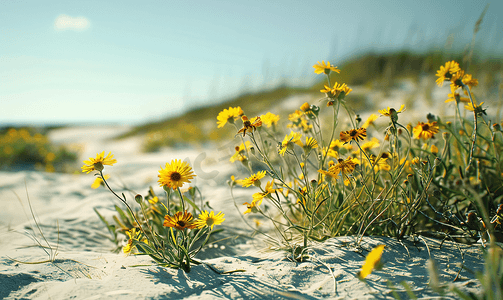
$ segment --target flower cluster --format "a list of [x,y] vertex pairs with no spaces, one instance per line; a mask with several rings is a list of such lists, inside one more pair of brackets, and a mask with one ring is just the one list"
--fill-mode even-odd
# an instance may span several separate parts
[[[203,210],[195,205],[195,188],[190,187],[183,193],[181,189],[186,183],[190,183],[196,176],[188,163],[175,159],[159,170],[158,182],[167,194],[166,204],[160,201],[151,188],[147,196],[135,195],[135,201],[141,206],[141,214],[131,209],[123,193],[121,197],[113,191],[107,181],[109,178],[108,174],[103,174],[105,166],[113,166],[117,161],[111,153],[105,156],[104,151],[88,159],[82,167],[82,172],[89,173],[96,170],[98,180],[93,184],[93,188],[97,188],[102,184],[112,192],[128,209],[127,215],[117,206],[115,207],[120,216],[113,218],[128,238],[126,244],[123,248],[123,252],[129,254],[134,249],[143,254],[147,254],[159,264],[190,271],[190,267],[194,262],[193,258],[202,248],[207,241],[215,225],[221,224],[225,220],[223,212],[216,213]],[[186,202],[190,202],[194,209],[200,212],[198,218],[194,219],[193,214],[186,209]],[[207,236],[203,244],[195,248],[193,244],[205,235]],[[174,202],[173,192],[177,192],[179,199],[178,203]],[[100,214],[100,217],[109,229],[113,229]],[[118,244],[117,233],[113,232],[115,240]],[[182,194],[187,193],[192,200]],[[163,228],[170,228],[169,232]]]
[[[350,109],[352,90],[347,84],[331,79],[342,71],[329,62],[322,61],[313,66],[316,73],[326,77],[327,82],[320,91],[327,106],[321,108],[307,101],[288,114],[284,124],[279,123],[280,117],[270,112],[252,119],[241,114],[242,127],[234,121],[236,136],[241,140],[230,159],[232,163],[240,160],[246,174],[236,180],[233,175],[230,183],[231,188],[250,188],[257,189],[243,205],[242,212],[247,215],[258,215],[271,221],[279,233],[278,247],[291,247],[292,236],[301,235],[304,242],[300,249],[307,247],[309,240],[322,240],[330,236],[353,234],[360,236],[371,234],[396,236],[400,238],[417,230],[427,230],[431,227],[430,210],[436,207],[445,207],[443,193],[453,193],[459,189],[453,186],[443,189],[445,178],[454,178],[461,168],[452,163],[449,159],[464,167],[463,159],[484,155],[483,151],[493,151],[491,145],[467,147],[475,138],[470,139],[468,132],[477,132],[477,122],[472,125],[465,121],[445,122],[431,113],[426,116],[427,120],[401,125],[407,110],[403,104],[396,108],[388,106],[370,114],[363,123],[361,117]],[[451,85],[450,101],[466,102],[465,108],[479,117],[485,113],[473,100],[469,89],[477,86],[478,81],[461,69],[458,63],[451,61],[442,66],[437,73],[437,83],[441,85],[448,81]],[[378,267],[384,244],[370,253],[359,277],[363,279]],[[477,184],[481,182],[476,176],[483,174],[466,168],[461,183],[466,182]],[[451,229],[460,225],[456,220],[462,217],[456,216],[446,220]],[[467,236],[474,236],[465,228],[451,231]],[[384,127],[379,121],[379,114],[389,121]],[[490,132],[500,132],[501,126],[495,123]],[[302,255],[292,250],[292,256],[300,260]],[[489,174],[502,173],[497,169],[490,169]],[[441,192],[432,192],[432,187],[440,187]],[[495,154],[503,148],[494,147]],[[452,216],[455,212],[449,211],[445,215]],[[495,140],[493,136],[482,141]],[[288,132],[280,131],[283,125]],[[450,197],[463,197],[451,194]]]

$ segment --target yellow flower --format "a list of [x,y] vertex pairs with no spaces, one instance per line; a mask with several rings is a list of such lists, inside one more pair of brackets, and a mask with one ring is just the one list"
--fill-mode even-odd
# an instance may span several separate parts
[[[379,158],[375,155],[374,154],[370,154],[370,160],[375,172],[376,172],[380,170],[390,171],[391,170],[391,166],[387,163],[388,155],[387,153],[383,153]],[[370,165],[369,164],[368,160],[365,159],[364,161],[366,165]]]
[[452,86],[462,87],[462,83],[461,79],[464,77],[464,72],[465,71],[461,70],[460,71],[453,73],[450,79],[451,83],[451,87]]
[[163,226],[168,227],[173,227],[179,230],[183,230],[187,228],[191,229],[195,228],[195,224],[192,220],[193,218],[192,214],[186,211],[182,213],[183,212],[179,211],[172,217],[168,215],[166,215],[164,219]]
[[318,147],[318,142],[312,137],[307,137],[306,135],[306,141],[305,143],[299,142],[301,146],[306,152],[306,153],[313,149]]
[[352,140],[356,141],[365,139],[366,137],[366,128],[360,128],[358,129],[352,129],[348,131],[344,131],[340,132],[340,140],[346,143],[351,142]]
[[272,125],[276,125],[278,122],[280,118],[279,116],[268,112],[267,114],[263,115],[260,116],[261,119],[264,125],[265,124],[269,129]]
[[237,180],[236,182],[240,184],[244,187],[248,187],[252,185],[260,184],[260,179],[261,179],[266,176],[266,171],[260,171],[251,176],[242,180]]
[[237,107],[229,107],[229,109],[225,109],[218,114],[217,119],[217,124],[218,124],[217,128],[220,128],[224,126],[227,122],[232,123],[236,120],[242,115],[244,114],[241,108],[239,106]]
[[301,105],[300,109],[304,112],[308,111],[309,110],[310,110],[311,105],[310,107],[309,103],[305,102],[305,103]]
[[273,181],[271,181],[266,183],[266,186],[263,192],[260,192],[253,194],[253,201],[251,202],[259,203],[256,205],[260,205],[262,202],[263,198],[272,193],[276,190],[274,189],[273,188]]
[[471,74],[467,74],[463,76],[462,80],[463,84],[467,85],[471,88],[470,89],[478,85],[478,80],[473,78]]
[[481,102],[480,105],[477,105],[475,102],[472,106],[472,104],[470,101],[468,104],[464,106],[465,108],[466,109],[473,112],[474,111],[478,112],[482,112],[483,111],[481,106],[485,102]]
[[433,137],[435,134],[439,132],[439,127],[436,122],[429,122],[425,123],[421,122],[418,125],[413,128],[413,134],[414,138],[419,139],[423,138],[422,139],[426,140]]
[[333,88],[328,87],[330,86],[324,85],[325,89],[320,90],[320,92],[326,93],[329,98],[338,98],[342,92],[345,95],[347,95],[353,90],[344,83],[338,84],[336,81],[333,87]]
[[304,112],[300,110],[296,110],[294,113],[290,114],[288,118],[292,123],[287,125],[288,128],[302,128],[303,132],[308,132],[311,128],[312,130],[312,125],[308,122],[307,118]]
[[104,165],[109,165],[111,166],[117,162],[117,160],[112,157],[115,156],[111,154],[111,151],[105,158],[104,155],[105,151],[101,152],[103,153],[97,154],[96,158],[94,158],[90,157],[88,161],[84,161],[85,165],[80,168],[82,168],[82,172],[86,172],[87,174],[95,170],[100,171],[104,170]]
[[328,75],[331,71],[338,73],[340,73],[340,70],[336,67],[331,65],[329,61],[328,60],[326,65],[324,61],[323,60],[320,64],[319,60],[316,65],[313,65],[313,68],[316,70],[314,71],[317,75],[318,74],[324,73]]
[[253,120],[255,120],[253,123],[248,119],[246,115],[241,116],[243,123],[243,128],[242,128],[236,133],[243,133],[243,138],[246,134],[246,131],[250,131],[252,132],[256,130],[256,128],[261,126],[262,124],[260,117],[257,117]]
[[390,117],[393,113],[393,111],[397,113],[401,113],[404,109],[404,105],[402,104],[399,110],[397,112],[394,108],[390,108],[389,105],[386,109],[378,110],[379,114],[380,112],[383,116],[387,116]]
[[134,247],[132,246],[133,242],[133,240],[138,240],[138,238],[140,234],[140,232],[136,232],[136,228],[132,228],[130,231],[126,231],[126,233],[128,237],[129,238],[127,243],[123,248],[123,252],[127,254],[129,254]]
[[434,146],[436,145],[431,145],[431,153],[436,154],[437,154],[439,150],[438,147]]
[[[97,177],[94,181],[91,186],[92,189],[96,189],[103,183],[103,179],[101,177]],[[110,177],[107,173],[105,176],[104,174],[104,179],[106,180],[110,178]]]
[[470,102],[470,99],[466,97],[461,97],[459,93],[459,87],[453,84],[451,84],[451,94],[448,94],[448,98],[449,97],[445,102],[446,103],[454,101],[457,103],[459,102],[463,102],[467,103]]
[[246,202],[242,204],[247,206],[247,210],[242,214],[252,213],[254,213],[258,212],[257,203],[254,201],[251,203]]
[[159,179],[158,181],[161,187],[166,186],[169,188],[176,189],[182,187],[185,182],[190,183],[190,180],[196,176],[192,171],[192,169],[188,163],[180,160],[171,160],[171,163],[166,163],[165,168],[161,168],[158,175]]
[[[361,149],[365,152],[367,152],[372,149],[376,148],[380,146],[379,140],[377,138],[373,137],[372,140],[361,145]],[[357,149],[357,150],[352,153],[359,154],[360,150],[360,148]]]
[[300,139],[302,135],[299,133],[291,131],[289,135],[285,136],[284,140],[282,141],[281,146],[279,150],[280,155],[284,155],[288,147],[292,148],[294,143],[298,144],[300,143]]
[[384,116],[389,116],[392,122],[397,122],[398,118],[398,113],[402,113],[400,112],[404,111],[404,106],[403,103],[398,111],[397,111],[393,108],[387,107],[387,109],[377,110]]
[[353,147],[349,144],[345,144],[338,139],[337,140],[331,141],[330,145],[327,150],[327,147],[323,148],[323,154],[327,155],[331,157],[337,158],[339,155],[338,153],[341,148],[345,148],[347,150],[351,150],[352,148]]
[[453,75],[459,71],[461,71],[461,70],[458,63],[454,61],[449,61],[451,62],[446,62],[444,66],[440,66],[440,68],[437,72],[436,76],[439,77],[436,81],[437,85],[439,86],[443,86],[444,81],[449,81],[451,80]]
[[357,164],[355,159],[349,157],[345,160],[344,160],[340,158],[338,159],[338,163],[333,165],[329,167],[327,171],[323,170],[318,170],[318,172],[322,174],[327,175],[335,179],[336,178],[338,177],[339,173],[348,174],[352,173],[356,167]]
[[149,202],[149,203],[153,205],[156,205],[154,204],[158,203],[159,200],[157,196],[155,196],[147,201]]
[[376,121],[378,117],[376,114],[371,114],[367,119],[363,125],[362,124],[362,128],[368,128],[369,126],[374,124],[374,121]]
[[[246,160],[247,158],[245,154],[246,151],[244,150],[249,149],[250,149],[251,145],[250,141],[246,141],[245,144],[241,143],[241,145],[235,147],[235,151],[234,155],[230,158],[230,162],[241,161],[241,162]],[[246,149],[245,148],[246,145]]]
[[379,245],[373,249],[367,256],[364,265],[362,266],[362,270],[358,273],[358,277],[361,279],[365,279],[368,275],[370,275],[373,270],[379,268],[379,266],[382,255],[385,245]]
[[213,211],[212,210],[209,214],[206,210],[200,213],[198,220],[194,223],[197,228],[202,228],[207,226],[211,228],[211,230],[213,229],[214,225],[218,225],[222,223],[225,220],[224,215],[221,211],[217,214],[215,216]]

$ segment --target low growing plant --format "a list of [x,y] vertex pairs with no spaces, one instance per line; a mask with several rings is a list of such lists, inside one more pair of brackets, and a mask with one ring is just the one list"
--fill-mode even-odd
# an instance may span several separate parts
[[[124,253],[135,253],[141,255],[148,255],[159,265],[183,270],[189,273],[191,265],[201,263],[195,257],[203,248],[213,232],[214,226],[220,224],[225,220],[222,212],[216,214],[212,211],[202,210],[203,205],[196,205],[198,199],[202,201],[202,196],[197,187],[191,187],[185,191],[180,190],[185,183],[189,183],[195,176],[190,165],[180,160],[173,160],[160,170],[158,176],[158,182],[165,192],[165,198],[158,197],[151,187],[145,197],[138,194],[134,198],[140,209],[135,211],[127,201],[125,194],[118,195],[110,186],[107,181],[107,177],[103,172],[105,164],[111,166],[117,162],[110,152],[106,157],[104,151],[93,158],[89,158],[82,167],[83,172],[89,173],[95,171],[95,174],[111,193],[125,205],[126,211],[116,205],[115,208],[118,214],[113,217],[115,224],[110,224],[99,212],[95,210],[101,219],[106,225],[112,236],[111,240],[118,245],[122,242],[118,234],[126,236],[127,244],[122,248]],[[197,220],[192,216],[199,213]]]
[[[446,102],[455,102],[455,116],[447,121],[430,113],[416,125],[403,123],[402,119],[409,119],[404,104],[398,109],[388,107],[379,110],[381,117],[388,118],[389,122],[384,128],[376,126],[377,114],[371,114],[365,122],[351,108],[350,94],[352,90],[344,83],[333,82],[331,75],[342,72],[336,67],[324,61],[313,66],[316,73],[327,77],[327,85],[320,91],[326,95],[319,101],[322,105],[305,103],[288,117],[287,132],[283,132],[279,124],[280,116],[270,112],[250,119],[240,107],[230,107],[220,112],[216,119],[219,128],[231,123],[241,141],[230,161],[242,164],[250,177],[230,181],[231,191],[238,186],[257,189],[249,203],[245,201],[246,209],[243,214],[259,214],[271,221],[279,238],[264,232],[260,232],[279,246],[289,248],[295,258],[301,258],[310,240],[321,241],[334,236],[356,235],[359,242],[364,235],[390,236],[399,238],[420,234],[470,243],[480,240],[485,243],[492,235],[502,241],[503,193],[503,178],[501,154],[503,143],[500,124],[486,120],[484,108],[474,100],[471,89],[478,85],[478,81],[462,70],[455,61],[448,62],[437,71],[437,83],[440,87],[446,82],[450,83],[451,91]],[[473,113],[473,120],[464,117],[459,108],[459,103],[466,103],[465,110]],[[295,241],[300,235],[302,242],[299,246]],[[484,210],[490,218],[484,219]]]

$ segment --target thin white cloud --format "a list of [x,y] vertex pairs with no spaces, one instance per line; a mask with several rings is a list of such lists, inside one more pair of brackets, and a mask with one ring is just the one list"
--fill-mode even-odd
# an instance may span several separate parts
[[57,17],[55,21],[54,26],[56,30],[74,30],[81,31],[85,30],[90,27],[90,23],[88,19],[84,17],[73,17],[63,14],[62,14]]

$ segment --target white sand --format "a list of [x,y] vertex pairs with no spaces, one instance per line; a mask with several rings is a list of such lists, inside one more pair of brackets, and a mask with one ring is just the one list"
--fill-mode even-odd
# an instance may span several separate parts
[[[103,188],[94,190],[89,187],[95,178],[90,174],[51,174],[39,172],[0,173],[0,298],[13,299],[159,299],[383,299],[392,298],[388,282],[392,282],[400,292],[404,290],[399,282],[406,281],[421,299],[439,297],[429,289],[426,261],[431,256],[438,263],[442,282],[452,282],[460,269],[458,264],[464,261],[466,268],[479,271],[483,268],[480,252],[477,247],[457,246],[446,242],[440,250],[438,242],[430,239],[418,240],[415,244],[409,241],[400,242],[389,238],[364,238],[360,248],[356,248],[353,237],[331,239],[322,244],[313,244],[310,259],[301,263],[287,260],[285,252],[262,251],[266,244],[259,238],[249,238],[251,231],[242,221],[240,213],[235,209],[226,181],[238,169],[228,162],[233,143],[216,150],[200,149],[167,150],[151,154],[140,154],[140,139],[134,138],[118,142],[106,139],[127,128],[83,128],[63,129],[52,132],[51,137],[54,141],[82,143],[83,154],[81,160],[102,151],[111,151],[119,162],[112,167],[106,166],[105,173],[112,175],[110,184],[119,190],[123,184],[135,192],[126,194],[134,207],[134,193],[145,194],[150,184],[159,194],[163,190],[156,184],[158,168],[175,158],[189,160],[198,176],[195,182],[215,211],[224,211],[227,220],[220,226],[226,230],[217,237],[232,237],[200,253],[199,258],[204,260],[204,264],[193,267],[191,273],[154,266],[149,257],[129,256],[111,253],[114,244],[107,239],[107,230],[92,209],[96,208],[109,220],[114,213],[112,205],[121,203]],[[28,213],[26,188],[41,228],[51,245],[59,247],[56,261],[38,264],[21,263],[12,260],[31,262],[47,260],[49,256],[29,238],[30,217],[25,217],[22,207],[15,194],[19,195]],[[381,243],[386,245],[383,256],[384,268],[371,274],[364,283],[355,277],[369,250]],[[455,283],[462,288],[476,291],[481,286],[467,270],[461,270]],[[238,203],[249,202],[253,190],[237,189],[235,194]],[[333,272],[336,282],[327,268]],[[138,267],[133,265],[151,265]]]

